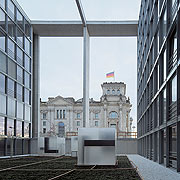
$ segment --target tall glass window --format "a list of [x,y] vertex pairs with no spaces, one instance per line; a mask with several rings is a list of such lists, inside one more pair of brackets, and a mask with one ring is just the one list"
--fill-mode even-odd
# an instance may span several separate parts
[[25,119],[26,121],[30,121],[30,111],[31,113],[30,109],[31,110],[29,106],[25,105]]
[[5,118],[0,116],[0,136],[6,135],[5,134]]
[[23,83],[23,69],[19,66],[17,64],[17,81],[21,83]]
[[0,69],[1,71],[6,73],[7,71],[6,59],[6,55],[4,54],[0,51]]
[[26,51],[29,56],[30,54],[30,42],[26,37],[25,40],[25,51]]
[[0,25],[5,31],[6,29],[6,24],[5,21],[6,23],[5,18],[6,17],[4,12],[0,9],[0,23],[1,21]]
[[0,95],[0,113],[2,114],[6,114],[6,107],[7,103],[6,96],[5,96],[1,94]]
[[14,81],[8,78],[7,85],[7,90],[8,94],[14,97],[15,87],[15,85]]
[[109,118],[118,118],[118,116],[117,112],[113,111],[109,113]]
[[17,10],[17,23],[19,27],[23,30],[24,28],[23,21],[23,17],[21,13],[20,14],[19,10]]
[[4,34],[0,32],[0,50],[4,51],[5,53],[5,35]]
[[16,101],[13,99],[9,97],[8,98],[8,115],[12,117],[15,117],[15,109]]
[[23,119],[23,104],[21,102],[17,102],[17,118],[19,119]]
[[5,76],[4,75],[0,73],[0,92],[5,93]]
[[176,76],[172,79],[171,84],[171,103],[173,103],[177,101],[177,76]]
[[23,65],[23,52],[18,46],[17,48],[17,62],[22,65]]
[[14,20],[15,12],[15,7],[11,0],[8,0],[7,4],[8,2],[8,13],[10,17]]
[[22,122],[20,121],[16,121],[16,137],[22,137]]
[[167,62],[166,59],[167,61],[166,56],[166,51],[165,49],[163,56],[163,81],[165,81],[167,74]]
[[30,130],[30,124],[25,122],[24,123],[24,136],[25,138],[29,138],[30,132],[29,134]]
[[7,136],[11,137],[14,136],[14,120],[13,119],[9,119],[8,117],[7,122]]
[[23,87],[19,84],[17,82],[17,87],[16,85],[17,89],[16,92],[16,96],[18,100],[23,101]]
[[28,104],[30,104],[30,91],[25,88],[24,91],[24,102]]
[[9,39],[8,40],[8,52],[9,56],[11,56],[14,60],[15,52],[15,45],[13,41]]
[[23,37],[24,35],[23,34],[19,29],[18,27],[17,29],[17,41],[18,45],[22,47],[23,49]]
[[29,72],[31,72],[31,62],[30,58],[26,55],[25,56],[25,69]]
[[15,39],[16,34],[14,33],[16,33],[15,28],[16,30],[16,27],[14,23],[15,22],[12,22],[8,17],[8,32],[9,36],[13,39]]
[[163,122],[166,122],[166,89],[164,89],[163,94]]
[[66,112],[67,111],[63,110],[63,119],[67,118],[66,117]]
[[13,62],[15,61],[12,61],[9,57],[8,59],[8,73],[12,78],[16,79],[16,70],[17,72],[16,67],[16,63]]
[[29,23],[25,20],[25,33],[30,40],[31,38],[31,27]]
[[30,76],[27,72],[23,73],[25,74],[24,83],[25,87],[30,88]]
[[0,0],[0,3],[1,7],[5,9],[5,0]]

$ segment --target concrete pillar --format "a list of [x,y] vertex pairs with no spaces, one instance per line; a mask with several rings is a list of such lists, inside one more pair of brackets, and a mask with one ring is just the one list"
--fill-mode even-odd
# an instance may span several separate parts
[[[39,135],[38,126],[39,128],[40,116],[40,42],[39,44],[40,39],[38,35],[34,34],[33,37],[33,86],[32,103],[32,137],[34,140],[33,139],[33,143],[35,139],[38,139]],[[33,154],[34,151],[35,149],[34,147],[34,143],[31,149]],[[38,146],[38,144],[35,145]],[[33,148],[34,150],[32,150]]]
[[89,127],[89,50],[90,44],[89,46],[90,42],[89,35],[87,27],[84,27],[83,30],[84,41],[83,48],[83,127]]

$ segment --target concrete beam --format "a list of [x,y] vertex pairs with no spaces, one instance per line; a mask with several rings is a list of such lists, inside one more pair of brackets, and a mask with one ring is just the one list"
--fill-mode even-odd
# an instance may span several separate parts
[[[139,21],[87,21],[87,27],[89,32],[89,36],[94,37],[130,37],[137,36],[138,22]],[[42,37],[83,37],[83,25],[81,21],[31,21],[33,28],[34,33]]]

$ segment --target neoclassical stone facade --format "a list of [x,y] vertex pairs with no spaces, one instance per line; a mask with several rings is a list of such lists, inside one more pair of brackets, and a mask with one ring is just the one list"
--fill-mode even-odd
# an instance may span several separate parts
[[[132,106],[130,102],[130,99],[126,97],[126,84],[119,82],[110,83],[104,83],[101,85],[102,89],[102,95],[99,101],[95,101],[92,97],[89,101],[90,106],[89,123],[86,127],[116,127],[117,132],[132,132],[132,118],[130,118],[130,112]],[[40,132],[40,136],[56,135],[61,137],[65,136],[69,132],[77,132],[78,128],[83,127],[83,121],[82,117],[83,113],[82,99],[75,101],[75,99],[71,97],[66,98],[60,97],[62,96],[58,96],[54,98],[48,98],[47,102],[41,102],[41,111]]]

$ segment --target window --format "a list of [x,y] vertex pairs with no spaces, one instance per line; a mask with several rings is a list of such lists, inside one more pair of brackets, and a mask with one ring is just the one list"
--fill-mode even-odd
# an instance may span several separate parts
[[8,78],[7,86],[7,90],[9,91],[7,91],[9,95],[13,96],[14,97],[15,86],[15,82],[12,80]]
[[67,118],[66,117],[66,114],[64,109],[63,111],[63,119]]
[[163,56],[163,81],[165,81],[167,73],[166,70],[167,66],[166,68],[166,51],[165,49]]
[[111,129],[112,128],[116,128],[116,124],[110,124]]
[[21,83],[23,83],[23,69],[19,66],[17,66],[17,81]]
[[113,88],[112,93],[114,96],[115,94],[115,90]]
[[16,71],[17,73],[16,67],[16,63],[15,63],[11,60],[8,58],[8,76],[9,74],[12,78],[16,79]]
[[31,101],[30,96],[30,91],[28,89],[24,88],[24,102],[28,104],[32,104],[29,102]]
[[57,119],[59,119],[59,110],[57,110]]
[[17,62],[22,65],[23,65],[23,52],[18,46],[17,48]]
[[31,62],[30,58],[26,55],[25,56],[25,69],[29,72],[31,72]]
[[14,60],[15,50],[15,45],[13,41],[9,39],[8,40],[8,55],[12,57]]
[[98,127],[98,121],[95,121],[95,126]]
[[16,28],[14,23],[8,18],[8,32],[9,36],[13,39],[15,39],[16,33],[15,35],[16,31],[15,33],[15,28]]
[[5,135],[5,118],[0,116],[0,136]]
[[26,71],[24,74],[24,85],[28,88],[30,88],[30,76]]
[[30,43],[28,39],[26,37],[25,39],[25,51],[26,51],[29,56],[30,54]]
[[7,5],[8,3],[8,13],[10,17],[14,20],[14,18],[15,12],[14,14],[15,10],[15,7],[11,0],[8,0]]
[[80,113],[77,113],[77,119],[80,119]]
[[31,120],[30,117],[31,108],[29,106],[25,105],[25,119],[26,121],[30,121]]
[[43,128],[43,134],[47,133],[46,132],[46,128]]
[[109,113],[109,118],[115,119],[113,118],[118,118],[118,116],[117,112],[113,111]]
[[2,114],[6,114],[6,107],[7,103],[6,96],[0,94],[0,113]]
[[0,73],[0,92],[5,93],[5,76],[4,75]]
[[17,22],[18,26],[22,29],[24,29],[23,24],[23,17],[21,13],[20,14],[19,10],[17,10]]
[[31,27],[29,23],[25,20],[25,33],[30,40],[31,38]]
[[16,136],[18,137],[22,137],[22,122],[20,121],[16,121],[16,129],[15,127],[16,131]]
[[24,107],[22,103],[21,102],[17,102],[17,118],[23,120],[23,117],[24,113],[23,115],[24,109],[23,107]]
[[0,4],[2,8],[3,7],[5,10],[5,0],[0,0]]
[[119,96],[120,94],[120,90],[118,88],[117,93]]
[[17,42],[20,47],[23,48],[23,34],[17,27]]
[[176,76],[172,79],[171,84],[171,103],[173,103],[177,101],[177,76]]
[[11,137],[14,136],[14,120],[12,119],[7,119],[7,136]]
[[6,17],[4,12],[0,9],[0,23],[1,21],[0,26],[1,27],[5,30],[6,30],[6,25],[5,21],[6,23],[5,18]]
[[63,122],[59,122],[61,123],[58,123],[58,136],[60,137],[64,137],[65,135],[65,127]]
[[80,121],[77,121],[77,126],[80,126]]
[[108,96],[110,94],[110,90],[108,88],[107,92]]
[[99,118],[99,114],[97,113],[95,113],[95,119],[98,119]]
[[[6,58],[6,57],[0,50],[0,69],[1,71],[6,73],[7,71]],[[0,40],[1,42],[1,38],[0,36]],[[0,45],[1,47],[1,43],[0,41]]]
[[48,114],[44,113],[43,114],[43,119],[46,119],[48,117],[46,115]]
[[29,138],[30,136],[30,124],[25,122],[24,123],[24,136],[25,138]]
[[14,117],[15,117],[15,109],[16,101],[13,99],[9,97],[8,98],[8,115]]
[[46,121],[43,121],[43,126],[46,126]]
[[16,97],[18,100],[23,101],[23,87],[19,84],[17,83]]
[[62,114],[62,110],[60,110],[60,119],[64,118],[63,117]]

